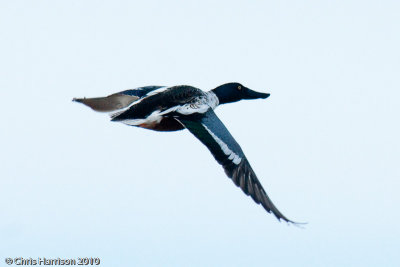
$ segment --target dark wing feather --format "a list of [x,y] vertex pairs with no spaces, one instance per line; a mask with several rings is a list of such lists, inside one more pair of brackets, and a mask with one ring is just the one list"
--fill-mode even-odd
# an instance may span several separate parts
[[272,212],[279,220],[281,219],[287,222],[294,223],[294,222],[285,217],[275,206],[269,198],[262,186],[239,145],[216,115],[213,110],[209,109],[205,114],[200,114],[182,117],[178,118],[179,121],[208,148],[215,158],[218,163],[222,165],[228,177],[247,195],[251,196],[254,201],[258,204],[261,204],[269,213]]

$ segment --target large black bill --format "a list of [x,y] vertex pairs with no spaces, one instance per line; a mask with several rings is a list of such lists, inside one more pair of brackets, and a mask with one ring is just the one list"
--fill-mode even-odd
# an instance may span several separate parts
[[246,99],[253,99],[262,98],[264,99],[270,96],[270,94],[268,93],[262,93],[250,90],[249,88],[246,93]]

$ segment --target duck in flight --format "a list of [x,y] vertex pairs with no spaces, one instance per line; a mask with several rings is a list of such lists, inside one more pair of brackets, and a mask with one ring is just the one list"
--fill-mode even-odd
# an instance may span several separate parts
[[218,163],[223,166],[226,174],[245,194],[250,196],[257,204],[261,204],[267,212],[274,214],[278,220],[283,220],[289,223],[295,223],[283,215],[275,206],[266,193],[241,148],[224,125],[213,111],[218,105],[236,102],[245,99],[266,99],[270,94],[256,92],[238,83],[228,83],[217,87],[211,91],[205,92],[197,88],[185,85],[168,87],[164,86],[148,86],[127,90],[104,97],[94,98],[76,98],[72,100],[84,104],[96,111],[109,113],[112,121],[121,122],[125,124],[157,131],[174,131],[187,129],[208,148]]

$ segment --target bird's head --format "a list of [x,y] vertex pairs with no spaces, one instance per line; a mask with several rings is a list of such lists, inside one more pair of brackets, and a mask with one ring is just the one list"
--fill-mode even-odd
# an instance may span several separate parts
[[262,93],[254,91],[246,87],[239,83],[228,83],[217,87],[211,91],[214,92],[218,98],[220,104],[230,103],[239,101],[243,99],[256,99],[261,98],[265,99],[271,95],[267,93]]

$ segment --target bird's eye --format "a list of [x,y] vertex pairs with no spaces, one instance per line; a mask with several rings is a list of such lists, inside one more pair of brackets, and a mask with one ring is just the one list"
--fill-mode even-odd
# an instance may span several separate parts
[[237,89],[240,90],[242,89],[242,86],[239,85]]

